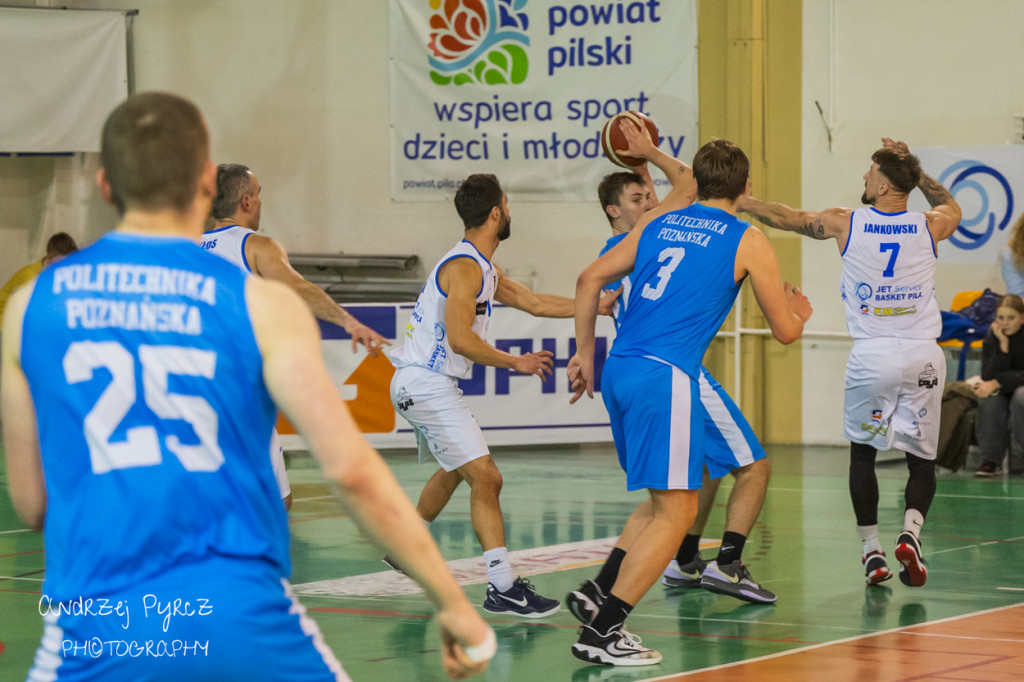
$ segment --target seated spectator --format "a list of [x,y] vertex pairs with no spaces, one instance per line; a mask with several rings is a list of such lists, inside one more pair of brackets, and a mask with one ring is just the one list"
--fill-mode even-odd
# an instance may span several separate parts
[[1020,215],[1012,228],[1007,244],[1000,252],[1000,267],[1005,286],[1006,293],[1024,297],[1024,214]]
[[51,236],[46,245],[46,255],[40,260],[29,264],[17,271],[0,289],[0,319],[2,319],[4,309],[8,298],[14,291],[35,278],[43,268],[71,253],[78,250],[77,244],[71,236],[62,231]]
[[975,430],[983,461],[976,473],[976,477],[990,477],[1003,474],[1002,464],[1008,448],[1011,452],[1010,473],[1024,473],[1024,462],[1017,462],[1013,447],[1009,448],[1011,439],[1024,444],[1024,335],[1021,330],[1024,319],[1024,302],[1019,295],[1009,294],[1001,299],[995,318],[983,343],[981,380],[974,384],[973,389],[979,401],[975,422]]

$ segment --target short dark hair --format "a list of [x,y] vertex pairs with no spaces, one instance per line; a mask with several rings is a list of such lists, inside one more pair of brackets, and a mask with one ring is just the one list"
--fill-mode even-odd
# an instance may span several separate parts
[[51,259],[66,256],[77,251],[78,247],[74,239],[68,234],[64,232],[59,232],[50,237],[46,245],[46,258]]
[[249,193],[251,178],[250,168],[241,164],[220,164],[217,168],[216,184],[217,188],[217,193],[211,207],[211,214],[213,218],[218,219],[230,218],[236,212],[243,197]]
[[504,193],[496,176],[492,174],[473,174],[466,178],[457,190],[454,200],[456,210],[466,229],[476,228],[484,224],[487,220],[493,208],[501,206]]
[[620,197],[626,186],[633,184],[646,186],[643,176],[635,172],[623,171],[609,174],[603,178],[598,187],[598,196],[602,210],[609,223],[613,223],[613,219],[604,208],[610,205],[618,205]]
[[744,193],[749,175],[749,160],[743,151],[736,145],[728,140],[718,139],[709,142],[702,146],[695,156],[693,162],[693,170],[698,189],[698,200],[717,199],[734,200]]
[[919,183],[922,171],[918,157],[910,153],[891,148],[882,148],[872,154],[871,160],[879,166],[879,170],[892,185],[900,192],[908,195]]
[[209,136],[203,117],[195,105],[184,98],[167,93],[148,92],[131,96],[110,114],[104,125],[101,142],[101,160],[111,192],[111,199],[121,216],[129,209],[156,210],[172,209],[184,213],[193,201],[204,164],[209,160]]

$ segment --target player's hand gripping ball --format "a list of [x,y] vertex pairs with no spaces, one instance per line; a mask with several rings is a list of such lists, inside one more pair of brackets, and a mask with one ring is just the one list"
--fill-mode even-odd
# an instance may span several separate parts
[[619,126],[619,122],[623,120],[630,121],[638,130],[645,125],[655,146],[659,145],[659,135],[657,127],[649,117],[639,111],[625,111],[615,115],[606,122],[602,130],[601,137],[602,149],[605,155],[612,163],[625,168],[634,168],[643,164],[645,159],[616,153],[616,150],[628,150],[628,144]]

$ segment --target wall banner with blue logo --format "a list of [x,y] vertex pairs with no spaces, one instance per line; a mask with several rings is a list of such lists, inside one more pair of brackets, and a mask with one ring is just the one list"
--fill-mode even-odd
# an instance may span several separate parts
[[616,168],[604,159],[600,142],[601,127],[609,117],[623,110],[639,110],[651,116],[659,128],[662,150],[688,162],[696,151],[697,121],[697,33],[695,0],[596,0],[585,2],[546,0],[390,0],[390,89],[392,198],[413,201],[450,199],[461,180],[473,173],[496,173],[507,191],[525,199],[590,201],[601,178]]
[[[991,265],[997,261],[1000,249],[1007,243],[1014,221],[1024,208],[1016,196],[1017,190],[1024,190],[1024,145],[984,147],[936,147],[911,150],[920,158],[923,169],[948,189],[962,208],[962,218],[956,233],[939,245],[939,259],[945,263],[976,264]],[[908,206],[909,210],[924,211],[930,208],[919,192],[913,192]]]

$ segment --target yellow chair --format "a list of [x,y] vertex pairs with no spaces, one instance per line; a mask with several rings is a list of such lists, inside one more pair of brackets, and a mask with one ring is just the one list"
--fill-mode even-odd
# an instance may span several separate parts
[[[982,349],[983,340],[972,341],[966,348],[964,342],[958,339],[950,339],[938,343],[942,347],[956,351],[959,358],[959,362],[956,380],[961,381],[965,378],[966,357],[969,349]],[[953,297],[951,309],[954,312],[964,309],[980,297],[985,292],[982,290],[969,290],[957,292]]]

